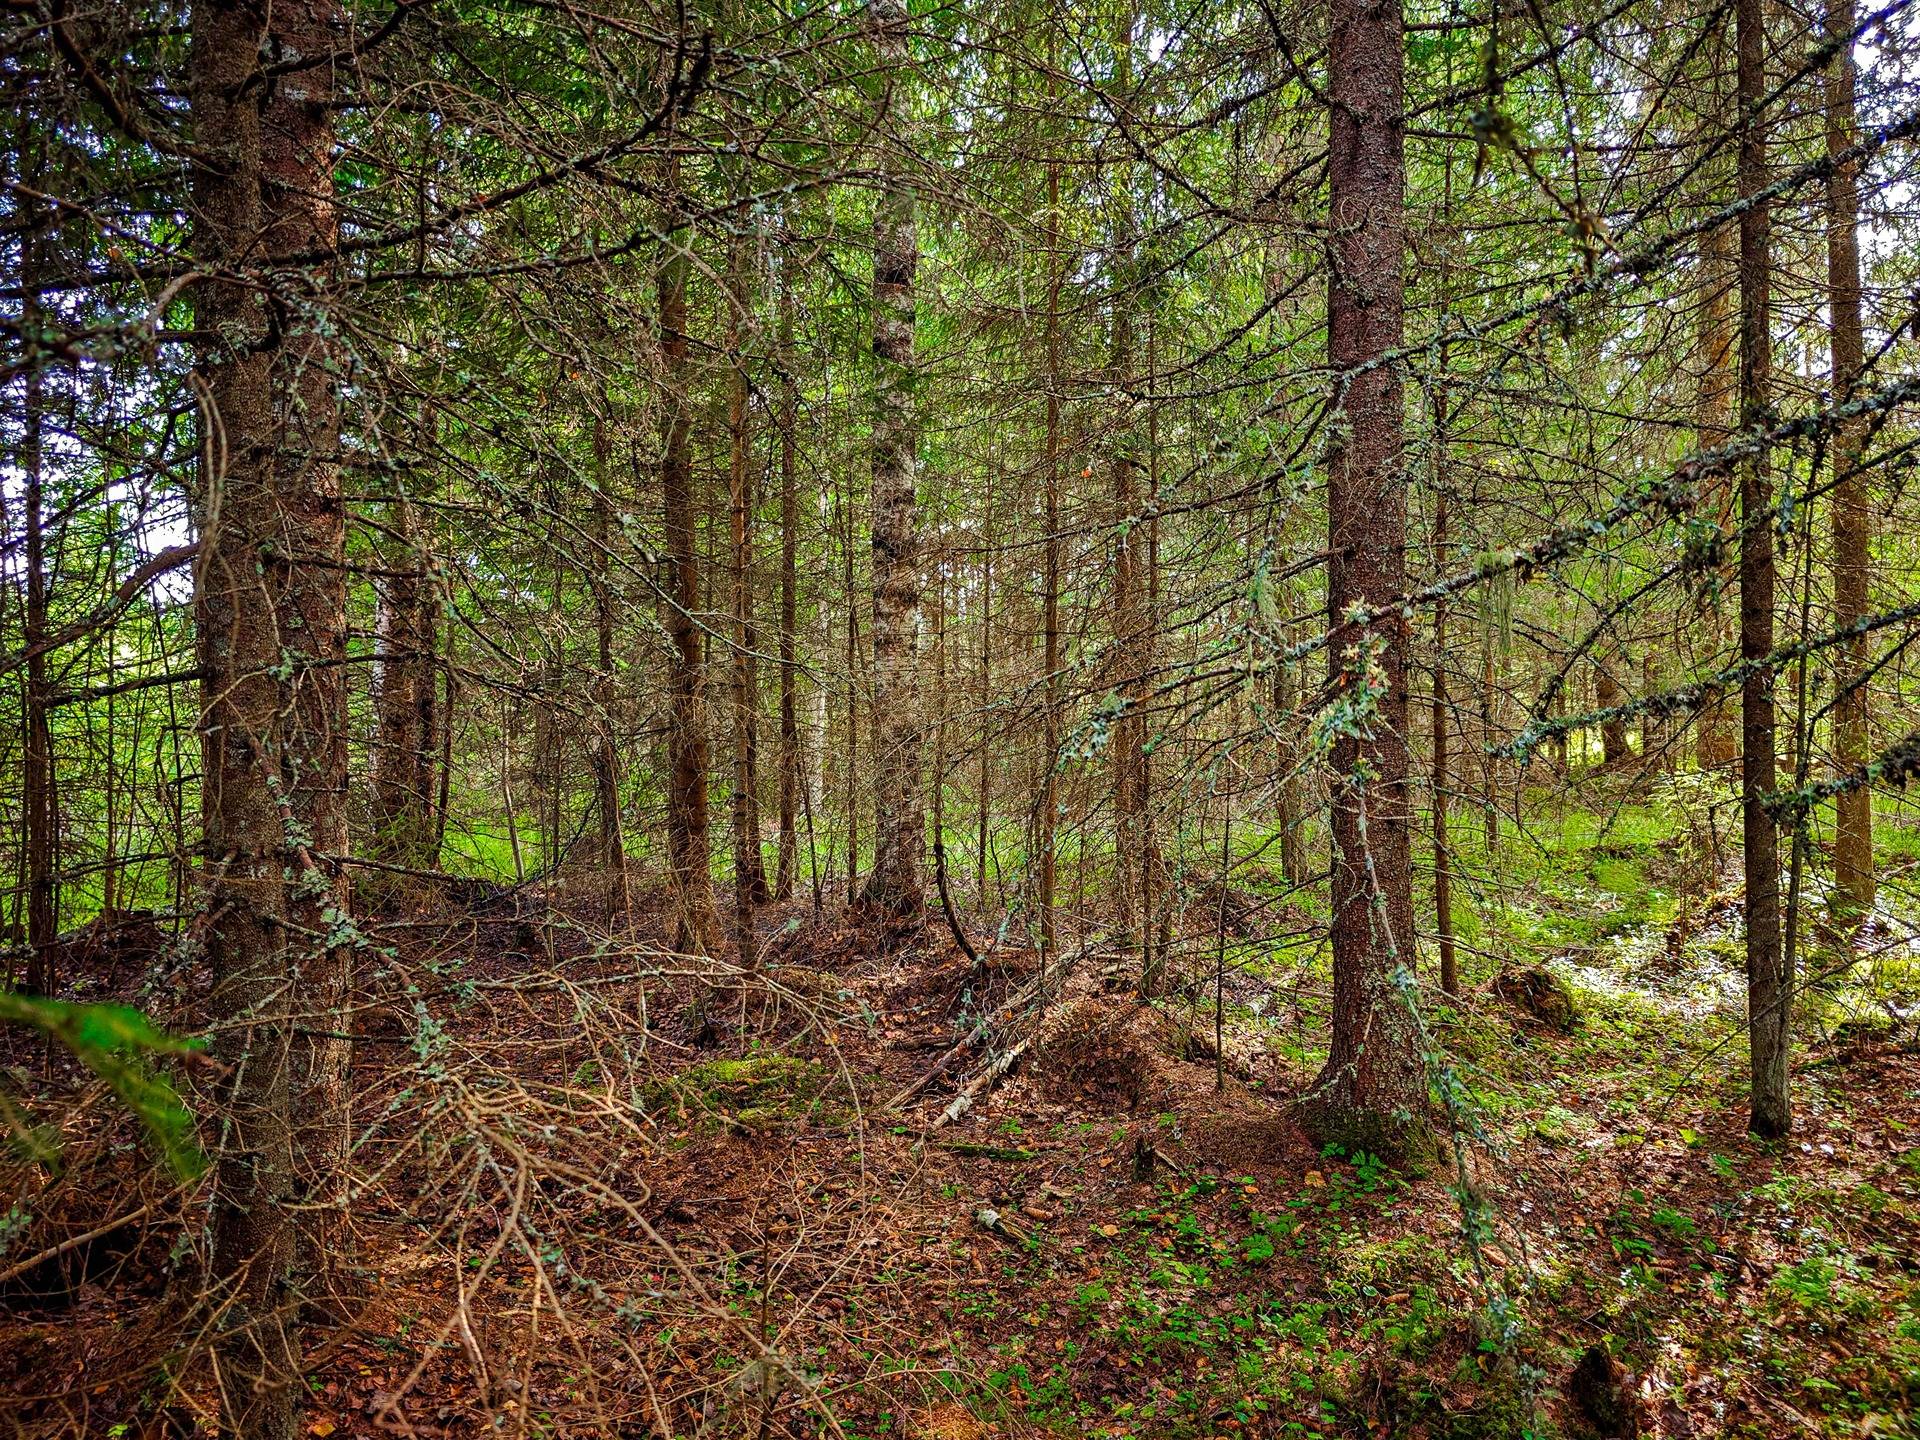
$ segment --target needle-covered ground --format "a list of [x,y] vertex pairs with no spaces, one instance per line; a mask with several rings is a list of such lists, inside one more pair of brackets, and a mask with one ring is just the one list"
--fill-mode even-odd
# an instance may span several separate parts
[[[568,889],[474,896],[369,928],[357,1028],[356,1133],[336,1295],[310,1297],[307,1432],[316,1436],[1192,1436],[1913,1435],[1920,1402],[1920,1063],[1912,1007],[1920,979],[1904,914],[1915,836],[1890,826],[1884,910],[1850,948],[1806,925],[1794,1137],[1768,1146],[1745,1136],[1738,891],[1707,799],[1669,787],[1553,812],[1485,857],[1478,818],[1462,827],[1464,888],[1465,994],[1421,997],[1437,1080],[1449,1080],[1458,1150],[1417,1174],[1310,1144],[1287,1105],[1316,1071],[1328,986],[1311,914],[1291,906],[1257,859],[1189,913],[1175,995],[1139,1005],[1131,959],[1090,935],[1076,963],[1039,977],[1034,956],[976,934],[972,967],[939,923],[889,932],[803,906],[768,913],[764,970],[745,979],[646,944],[647,922],[618,932],[569,918]],[[153,1436],[211,1431],[207,1338],[221,1314],[201,1284],[205,1190],[166,1175],[96,1088],[22,1046],[11,1079],[25,1115],[60,1128],[59,1158],[10,1161],[0,1385],[22,1435]],[[94,967],[163,1016],[198,983],[193,956],[165,949]]]

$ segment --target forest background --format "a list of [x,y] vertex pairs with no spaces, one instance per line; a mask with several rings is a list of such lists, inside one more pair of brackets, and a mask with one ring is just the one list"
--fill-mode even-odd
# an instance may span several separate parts
[[0,1391],[23,1433],[1080,1433],[1910,1433],[1920,1381],[1916,1238],[1915,704],[1916,46],[1910,3],[1223,4],[759,5],[19,0],[6,6],[0,552],[0,916],[8,968]]

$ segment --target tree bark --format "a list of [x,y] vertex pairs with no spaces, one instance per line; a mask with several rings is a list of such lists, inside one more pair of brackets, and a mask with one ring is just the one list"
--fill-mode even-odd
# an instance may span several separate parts
[[[711,879],[708,785],[708,751],[703,646],[696,614],[700,599],[694,482],[690,447],[691,403],[688,391],[687,278],[690,265],[676,210],[670,209],[666,228],[673,238],[658,277],[658,313],[665,408],[661,470],[664,532],[669,560],[663,619],[672,649],[668,726],[669,778],[667,817],[669,862],[676,896],[675,949],[711,954],[719,933]],[[669,174],[667,189],[677,189],[677,175]]]
[[[1131,390],[1135,357],[1134,254],[1136,239],[1127,163],[1116,164],[1113,177],[1114,235],[1110,320],[1109,384],[1112,410],[1112,478],[1115,533],[1113,557],[1113,687],[1118,710],[1111,732],[1117,918],[1121,945],[1147,950],[1143,871],[1145,849],[1144,670],[1140,652],[1146,624],[1142,603],[1138,481],[1140,467]],[[1134,14],[1132,4],[1122,4],[1114,36],[1115,70],[1113,105],[1123,110],[1131,103]],[[1143,961],[1139,982],[1142,994],[1150,994],[1151,978]]]
[[276,595],[262,580],[263,553],[282,546],[268,313],[263,289],[243,277],[265,222],[262,131],[264,19],[254,6],[213,1],[192,9],[189,103],[204,162],[193,169],[194,258],[207,277],[195,286],[200,457],[195,512],[201,539],[195,578],[196,638],[202,672],[203,834],[212,1015],[220,1020],[214,1051],[226,1078],[212,1210],[212,1283],[220,1300],[215,1344],[225,1430],[245,1440],[287,1440],[295,1434],[300,1358],[293,1327],[294,1037],[285,829],[274,791],[284,775],[282,720],[293,698],[282,674]]
[[[56,774],[50,719],[50,689],[47,664],[48,598],[45,534],[44,418],[46,355],[30,352],[24,379],[23,423],[18,462],[24,481],[25,596],[23,642],[28,657],[24,677],[23,792],[27,937],[25,988],[33,994],[52,995],[60,982],[54,964],[59,909]],[[22,334],[28,346],[36,346],[41,307],[40,264],[44,225],[50,223],[35,200],[21,199]]]
[[[1602,766],[1609,770],[1629,764],[1632,758],[1628,734],[1628,725],[1625,717],[1609,716],[1601,721]],[[1613,709],[1623,704],[1626,696],[1613,670],[1614,663],[1625,665],[1625,656],[1617,651],[1599,657],[1594,664],[1596,704],[1602,710]]]
[[1307,747],[1302,743],[1298,695],[1297,662],[1289,661],[1276,664],[1273,689],[1274,720],[1280,737],[1276,789],[1276,823],[1280,833],[1279,845],[1282,877],[1289,889],[1298,889],[1308,881],[1302,770]]
[[798,508],[796,474],[797,385],[794,373],[792,267],[793,259],[790,247],[782,253],[778,344],[781,358],[779,435],[780,459],[781,556],[779,724],[780,742],[778,790],[779,831],[774,898],[783,901],[792,897],[797,863],[798,829],[797,815],[802,762],[796,692],[798,674],[797,597]]
[[[1062,275],[1060,240],[1060,166],[1057,156],[1050,153],[1047,166],[1048,245],[1047,304],[1045,327],[1046,364],[1044,458],[1044,535],[1042,615],[1043,713],[1042,773],[1037,820],[1039,947],[1043,975],[1057,948],[1056,905],[1059,792],[1058,773],[1062,735],[1062,686],[1059,614],[1061,558],[1060,535],[1061,426],[1060,403],[1061,373],[1059,306]],[[1050,58],[1057,48],[1050,34]]]
[[735,239],[729,264],[728,331],[730,369],[728,395],[729,475],[728,488],[732,594],[731,696],[734,761],[731,809],[735,890],[735,935],[737,956],[741,967],[751,969],[757,961],[754,926],[755,908],[770,898],[760,848],[756,753],[756,697],[752,603],[749,385],[746,371],[744,310],[747,303],[744,246]]
[[[609,462],[608,416],[596,415],[592,437],[595,468],[593,594],[596,624],[596,660],[592,752],[600,836],[601,863],[605,871],[607,912],[610,922],[632,909],[622,814],[621,779],[617,718],[618,693],[613,642],[616,612],[612,575],[616,504],[611,491],[613,468]],[[612,408],[612,397],[602,394],[602,411]]]
[[1403,18],[1398,0],[1332,0],[1328,76],[1332,105],[1329,159],[1331,251],[1327,357],[1336,374],[1338,409],[1344,416],[1328,456],[1330,621],[1336,627],[1329,681],[1355,708],[1355,723],[1332,746],[1334,859],[1332,892],[1333,1010],[1330,1055],[1305,1106],[1306,1119],[1321,1138],[1386,1156],[1412,1156],[1430,1148],[1425,1077],[1408,987],[1413,940],[1407,741],[1408,698],[1404,627],[1394,618],[1361,627],[1347,618],[1352,607],[1383,604],[1405,589],[1406,498],[1403,446],[1403,381],[1399,364],[1378,362],[1403,344],[1405,183]]
[[[1734,420],[1735,372],[1734,280],[1729,231],[1723,226],[1704,233],[1700,240],[1700,298],[1695,362],[1699,375],[1695,412],[1696,445],[1704,451],[1723,445],[1732,433]],[[1701,711],[1695,738],[1696,761],[1702,769],[1720,769],[1732,765],[1738,749],[1726,704],[1716,700]],[[1703,500],[1709,515],[1725,531],[1733,521],[1732,486],[1717,477]],[[1725,640],[1724,611],[1717,597],[1709,603],[1708,620],[1716,654]]]
[[853,506],[850,483],[842,491],[840,501],[843,562],[843,590],[846,604],[845,625],[845,650],[847,701],[845,748],[845,812],[847,828],[847,900],[850,905],[857,901],[860,870],[860,790],[858,772],[859,740],[860,663],[859,608],[855,591],[854,536]]
[[[328,942],[352,907],[343,860],[349,848],[348,807],[346,516],[341,482],[339,393],[349,358],[329,311],[336,276],[330,261],[280,274],[273,290],[279,340],[270,377],[274,454],[272,482],[279,530],[270,547],[284,558],[267,566],[283,666],[290,667],[292,692],[282,751],[285,823],[305,844],[286,908],[296,936],[290,980],[301,1005],[293,1057],[295,1157],[310,1205],[301,1228],[301,1265],[313,1305],[338,1283],[351,1125],[351,945]],[[267,60],[289,67],[269,83],[261,129],[262,199],[266,254],[277,269],[282,257],[332,254],[339,240],[339,219],[334,190],[333,51],[344,28],[336,0],[300,0],[271,8]]]
[[[1663,772],[1671,772],[1673,758],[1667,748],[1664,722],[1658,714],[1650,711],[1642,715],[1642,752],[1645,763]],[[1655,656],[1655,647],[1650,645],[1641,658],[1641,688],[1643,696],[1656,696],[1660,690],[1658,665]]]
[[[1828,182],[1827,251],[1832,400],[1837,404],[1846,401],[1865,362],[1858,227],[1858,162],[1837,164]],[[1832,509],[1834,624],[1843,629],[1869,615],[1870,517],[1866,478],[1858,469],[1862,454],[1862,427],[1858,420],[1842,423],[1835,431],[1831,447],[1834,482]],[[1870,786],[1859,786],[1836,795],[1833,914],[1840,924],[1851,928],[1873,909],[1876,892]],[[1833,725],[1835,765],[1844,774],[1865,765],[1871,757],[1867,638],[1861,635],[1842,643],[1837,652],[1837,690]],[[1828,14],[1828,35],[1840,46],[1826,77],[1826,139],[1829,156],[1842,154],[1855,140],[1855,65],[1851,48],[1856,12],[1852,0],[1834,0]]]
[[[1431,763],[1431,815],[1435,876],[1435,919],[1440,966],[1440,989],[1450,997],[1458,994],[1457,958],[1452,909],[1452,861],[1449,831],[1450,776],[1447,607],[1444,597],[1435,604],[1433,681],[1431,711],[1432,746]],[[1436,498],[1433,544],[1436,574],[1444,574],[1448,539],[1448,505],[1444,489]],[[1444,446],[1445,398],[1436,403],[1436,446]]]
[[919,667],[920,555],[916,481],[918,433],[915,364],[915,277],[918,249],[914,199],[905,179],[903,157],[912,151],[912,108],[904,93],[910,83],[909,22],[905,0],[869,0],[869,15],[886,87],[880,129],[878,197],[874,225],[873,323],[874,391],[871,514],[875,811],[875,857],[862,897],[876,909],[903,915],[918,914],[924,907],[925,820],[922,787],[923,728]]
[[431,557],[415,507],[408,496],[398,495],[389,507],[393,534],[384,548],[390,572],[381,591],[378,619],[375,743],[372,778],[372,854],[377,859],[410,867],[431,868],[438,853],[437,780],[439,742],[437,653],[439,596],[431,572]]
[[1145,622],[1138,639],[1136,653],[1141,748],[1138,781],[1143,804],[1141,843],[1142,972],[1147,994],[1157,994],[1165,977],[1165,964],[1171,945],[1173,910],[1170,877],[1161,855],[1156,824],[1157,805],[1154,787],[1151,746],[1147,743],[1145,702],[1150,691],[1148,680],[1158,661],[1158,632],[1161,621],[1160,523],[1157,506],[1161,492],[1161,458],[1158,404],[1155,389],[1158,371],[1157,331],[1150,312],[1147,327],[1146,379],[1147,479],[1150,513],[1145,525]]
[[[1481,741],[1482,819],[1484,853],[1489,863],[1496,861],[1500,850],[1500,808],[1499,804],[1500,762],[1492,752],[1497,742],[1498,696],[1496,689],[1497,672],[1494,651],[1495,637],[1490,627],[1484,638],[1479,710]],[[1566,767],[1565,735],[1559,735],[1548,745],[1559,774],[1564,775]],[[1516,812],[1519,804],[1519,794],[1524,792],[1525,778],[1515,766]]]
[[[977,903],[984,914],[988,906],[987,875],[990,855],[992,790],[991,775],[993,720],[990,709],[994,579],[993,554],[991,547],[984,547],[982,559],[981,604],[981,631],[979,653],[978,700],[980,715],[977,798],[976,893]],[[986,509],[990,531],[993,503],[990,471],[986,494]]]
[[[1742,802],[1746,896],[1745,933],[1751,1073],[1751,1130],[1764,1137],[1780,1137],[1791,1130],[1789,1080],[1792,986],[1782,946],[1776,823],[1763,802],[1778,786],[1772,666],[1762,663],[1774,648],[1775,554],[1769,457],[1764,450],[1739,466],[1740,530],[1739,558],[1741,654],[1750,669],[1741,688]],[[1759,112],[1766,88],[1763,0],[1737,0],[1735,15],[1739,108],[1738,185],[1749,203],[1739,220],[1740,404],[1742,429],[1753,432],[1768,423],[1771,412],[1770,204],[1757,198],[1767,183],[1766,128]]]

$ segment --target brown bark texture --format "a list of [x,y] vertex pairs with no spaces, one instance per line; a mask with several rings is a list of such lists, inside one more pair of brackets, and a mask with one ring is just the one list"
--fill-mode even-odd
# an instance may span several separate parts
[[[1739,464],[1740,649],[1747,672],[1741,687],[1741,789],[1745,884],[1745,954],[1748,988],[1752,1131],[1766,1137],[1782,1136],[1792,1128],[1789,1083],[1792,989],[1782,944],[1777,829],[1765,801],[1778,785],[1773,667],[1762,662],[1773,651],[1776,567],[1771,471],[1764,449]],[[1771,419],[1770,203],[1756,198],[1740,215],[1738,262],[1740,306],[1740,419],[1743,430],[1762,428]],[[1766,88],[1763,0],[1738,0],[1735,12],[1740,119],[1737,180],[1743,197],[1757,197],[1768,183],[1767,133],[1760,107]]]
[[244,273],[266,220],[260,59],[266,34],[263,14],[249,4],[211,3],[193,10],[188,99],[205,162],[196,168],[193,194],[196,261],[208,275],[195,288],[201,455],[194,500],[200,543],[195,579],[197,645],[202,672],[203,826],[211,1016],[221,1021],[213,1051],[227,1078],[220,1100],[223,1122],[211,1209],[211,1276],[220,1323],[214,1342],[222,1384],[222,1424],[244,1440],[285,1440],[296,1432],[295,1388],[300,1376],[293,1277],[295,1005],[289,949],[288,831],[275,793],[287,769],[284,723],[294,697],[283,674],[277,607],[284,563],[262,557],[285,543],[275,441],[274,368],[267,300]]
[[699,555],[696,531],[696,502],[690,440],[687,292],[689,261],[679,238],[661,266],[658,282],[658,322],[665,405],[661,474],[667,562],[662,619],[673,651],[669,692],[667,832],[669,862],[676,899],[675,949],[711,954],[717,943],[718,922],[711,880],[705,663],[699,622]]
[[1331,270],[1328,306],[1328,359],[1336,373],[1338,420],[1327,463],[1330,534],[1327,599],[1336,633],[1329,678],[1353,718],[1331,750],[1333,1018],[1329,1057],[1306,1103],[1306,1119],[1321,1138],[1386,1156],[1411,1156],[1430,1148],[1425,1076],[1408,978],[1414,955],[1407,733],[1408,703],[1405,629],[1396,617],[1361,626],[1348,618],[1353,607],[1384,604],[1406,588],[1406,511],[1403,376],[1398,363],[1376,363],[1403,343],[1405,210],[1403,17],[1397,0],[1333,0],[1329,41]]
[[903,93],[911,78],[908,13],[903,0],[870,0],[869,15],[886,87],[881,129],[879,192],[875,214],[872,304],[874,377],[871,463],[872,622],[875,832],[874,862],[861,895],[870,907],[899,914],[916,914],[924,908],[925,823],[922,766],[924,732],[920,689],[920,537],[916,495],[918,431],[915,362],[915,274],[919,258],[914,199],[903,175],[911,148],[911,106]]
[[[1836,404],[1847,400],[1865,362],[1858,229],[1858,162],[1837,163],[1828,182],[1827,255],[1832,397]],[[1869,615],[1871,521],[1866,477],[1859,472],[1864,437],[1860,420],[1839,424],[1831,442],[1833,477],[1832,516],[1834,625],[1842,629]],[[1870,787],[1862,785],[1837,794],[1834,845],[1835,917],[1843,924],[1855,924],[1873,909],[1876,891]],[[1844,641],[1837,649],[1837,690],[1833,723],[1834,764],[1844,776],[1869,762],[1872,749],[1867,673],[1871,649],[1865,635]],[[1853,0],[1835,0],[1828,13],[1828,33],[1841,46],[1826,76],[1826,140],[1829,155],[1841,155],[1857,138],[1855,107],[1856,68],[1850,38],[1856,22]]]

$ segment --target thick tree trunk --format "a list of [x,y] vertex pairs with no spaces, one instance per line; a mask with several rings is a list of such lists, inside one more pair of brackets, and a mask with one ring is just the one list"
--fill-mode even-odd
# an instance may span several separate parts
[[[1858,227],[1859,207],[1857,161],[1836,166],[1828,184],[1827,255],[1833,402],[1846,401],[1863,365],[1864,349]],[[1843,629],[1869,614],[1870,520],[1866,477],[1858,472],[1862,451],[1861,423],[1852,420],[1837,428],[1831,444],[1834,484],[1832,511],[1834,623]],[[1854,925],[1874,908],[1875,888],[1870,787],[1859,786],[1836,796],[1833,914],[1842,926]],[[1863,635],[1844,642],[1837,651],[1837,693],[1833,724],[1835,764],[1843,774],[1865,765],[1872,758],[1868,688],[1869,644]],[[1855,142],[1855,68],[1851,46],[1856,13],[1852,0],[1835,0],[1828,13],[1827,31],[1840,47],[1826,78],[1826,141],[1829,155],[1839,155]]]
[[289,953],[286,830],[275,793],[283,775],[282,718],[293,698],[282,674],[277,596],[261,580],[262,553],[282,547],[285,521],[277,493],[270,329],[263,289],[240,278],[264,227],[262,129],[264,21],[251,6],[211,3],[193,9],[188,101],[205,162],[194,169],[194,248],[204,278],[195,290],[201,455],[195,509],[201,539],[195,580],[197,644],[202,671],[203,829],[212,1015],[221,1021],[214,1046],[227,1080],[211,1217],[213,1287],[220,1323],[215,1339],[224,1429],[244,1440],[287,1440],[295,1434],[300,1361],[293,1325],[294,1076],[296,992]]
[[[1791,1130],[1789,1083],[1792,987],[1782,947],[1776,826],[1764,800],[1778,787],[1773,668],[1760,663],[1774,648],[1775,554],[1769,457],[1764,451],[1740,463],[1740,621],[1742,661],[1751,667],[1741,691],[1742,799],[1746,896],[1745,931],[1751,1073],[1751,1130],[1775,1138]],[[1771,408],[1770,205],[1755,199],[1739,221],[1740,401],[1742,430],[1753,431],[1768,423]],[[1743,197],[1756,197],[1767,183],[1766,128],[1758,112],[1766,87],[1763,0],[1736,0],[1737,65],[1740,112],[1738,182]]]
[[[306,844],[286,906],[296,941],[290,978],[301,1010],[294,1048],[295,1158],[311,1203],[302,1228],[302,1262],[316,1302],[338,1280],[350,1125],[352,947],[324,942],[350,908],[350,889],[342,862],[349,849],[348,821],[346,520],[341,482],[339,389],[347,355],[328,310],[334,278],[331,263],[283,275],[274,288],[279,339],[270,378],[279,531],[270,547],[284,558],[267,566],[283,664],[291,663],[293,687],[282,752],[285,822]],[[262,196],[268,257],[331,254],[339,240],[339,221],[334,192],[333,65],[323,59],[337,43],[343,25],[336,0],[303,0],[272,9],[268,59],[288,67],[270,83],[261,130]]]
[[668,730],[669,772],[667,819],[669,861],[676,896],[675,949],[712,953],[719,935],[710,867],[707,718],[705,712],[705,671],[701,633],[695,617],[700,600],[694,483],[690,446],[691,402],[688,392],[687,278],[690,265],[676,215],[669,215],[670,247],[658,278],[658,317],[665,401],[661,471],[664,532],[670,567],[665,588],[664,622],[672,648]]
[[1331,273],[1328,308],[1328,358],[1338,377],[1338,408],[1346,418],[1328,458],[1330,620],[1337,628],[1329,681],[1368,714],[1332,747],[1334,860],[1332,889],[1333,1013],[1329,1057],[1306,1105],[1306,1117],[1320,1137],[1391,1157],[1423,1152],[1432,1142],[1425,1117],[1426,1087],[1408,978],[1413,956],[1405,637],[1397,617],[1362,628],[1346,620],[1351,607],[1383,604],[1404,590],[1407,497],[1404,471],[1402,374],[1397,364],[1377,363],[1404,341],[1404,70],[1402,16],[1398,0],[1332,0],[1329,53]]
[[908,9],[903,0],[869,0],[869,15],[886,87],[879,152],[879,191],[874,224],[873,326],[874,396],[871,533],[874,676],[875,858],[862,895],[874,908],[905,915],[923,910],[926,837],[922,785],[923,730],[919,667],[920,556],[916,480],[915,274],[918,254],[914,199],[903,177],[912,140]]

